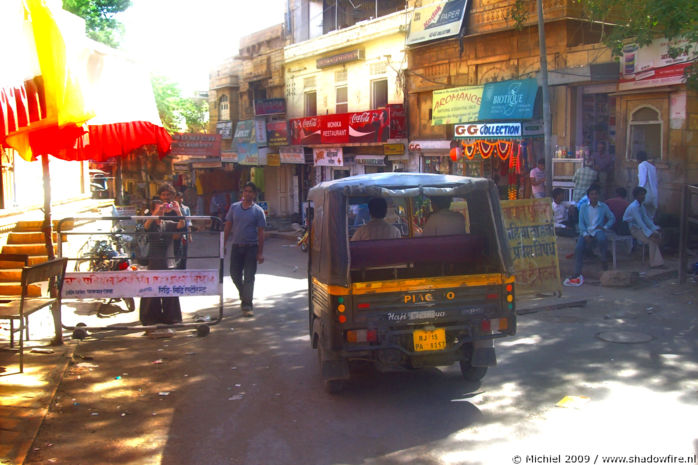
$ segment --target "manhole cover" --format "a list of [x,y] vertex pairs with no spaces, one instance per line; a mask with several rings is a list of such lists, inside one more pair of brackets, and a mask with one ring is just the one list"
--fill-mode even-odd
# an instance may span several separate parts
[[648,334],[639,332],[621,331],[609,331],[607,332],[602,332],[597,334],[596,337],[607,342],[623,344],[629,344],[646,343],[651,341],[655,338]]

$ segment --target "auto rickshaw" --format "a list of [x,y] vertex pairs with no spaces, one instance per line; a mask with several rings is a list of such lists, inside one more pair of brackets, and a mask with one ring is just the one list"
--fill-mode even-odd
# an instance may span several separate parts
[[[442,366],[459,362],[462,375],[468,380],[477,381],[484,377],[488,367],[497,365],[493,339],[516,334],[513,265],[502,222],[497,186],[489,179],[418,173],[376,173],[323,182],[309,191],[310,244],[308,269],[309,328],[312,347],[318,350],[324,387],[330,393],[340,392],[350,375],[350,361],[370,361],[380,370]],[[366,204],[375,198],[385,199],[386,213],[384,220],[400,232],[391,239],[351,240],[367,219]],[[456,212],[463,215],[463,226],[456,231],[446,229],[436,234],[429,224],[434,204],[443,202],[444,197],[450,201],[449,216]]]

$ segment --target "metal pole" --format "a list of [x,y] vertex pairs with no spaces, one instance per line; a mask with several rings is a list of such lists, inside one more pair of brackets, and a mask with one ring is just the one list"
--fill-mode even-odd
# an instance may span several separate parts
[[540,57],[541,77],[540,84],[542,89],[543,103],[544,137],[545,177],[545,188],[546,196],[552,197],[552,158],[551,141],[552,137],[551,122],[550,97],[549,93],[548,80],[547,55],[546,49],[542,0],[537,0],[538,24]]
[[688,260],[687,253],[689,226],[688,217],[690,213],[690,206],[691,202],[689,186],[686,184],[681,188],[680,223],[679,256],[679,283],[684,284],[687,279],[687,270]]

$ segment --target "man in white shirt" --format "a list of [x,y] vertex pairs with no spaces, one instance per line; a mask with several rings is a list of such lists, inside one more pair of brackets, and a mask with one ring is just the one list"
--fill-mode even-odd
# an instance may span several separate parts
[[576,237],[576,222],[577,210],[573,203],[568,201],[563,200],[565,192],[560,188],[555,188],[552,193],[553,197],[552,207],[555,232],[557,236],[566,237]]
[[655,268],[659,268],[664,266],[664,261],[659,248],[661,237],[659,232],[660,228],[652,221],[645,207],[646,189],[639,186],[633,189],[633,196],[635,200],[627,207],[623,216],[623,221],[627,222],[631,233],[638,241],[649,246],[649,253],[650,267]]
[[646,210],[649,218],[653,219],[656,213],[658,206],[658,191],[657,174],[655,166],[647,160],[647,154],[643,151],[639,151],[636,156],[639,163],[638,166],[638,186],[643,187],[646,191],[646,195],[644,203],[644,207]]
[[351,241],[390,239],[397,239],[402,237],[399,229],[385,221],[385,217],[387,212],[387,203],[385,199],[381,198],[372,198],[368,203],[368,208],[371,219],[356,231],[351,238]]
[[545,160],[546,159],[542,158],[537,161],[537,166],[531,170],[529,174],[531,185],[532,194],[533,198],[545,198]]
[[436,236],[451,235],[466,234],[466,228],[465,217],[460,213],[450,210],[451,197],[430,197],[432,207],[434,211],[429,217],[423,229],[422,236]]

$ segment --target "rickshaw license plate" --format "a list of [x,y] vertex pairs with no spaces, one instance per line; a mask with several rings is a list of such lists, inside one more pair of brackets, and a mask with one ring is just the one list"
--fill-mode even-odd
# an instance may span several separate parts
[[440,329],[428,330],[414,330],[413,335],[414,350],[418,352],[421,351],[429,351],[444,350],[446,347],[446,342],[445,329],[441,328]]

